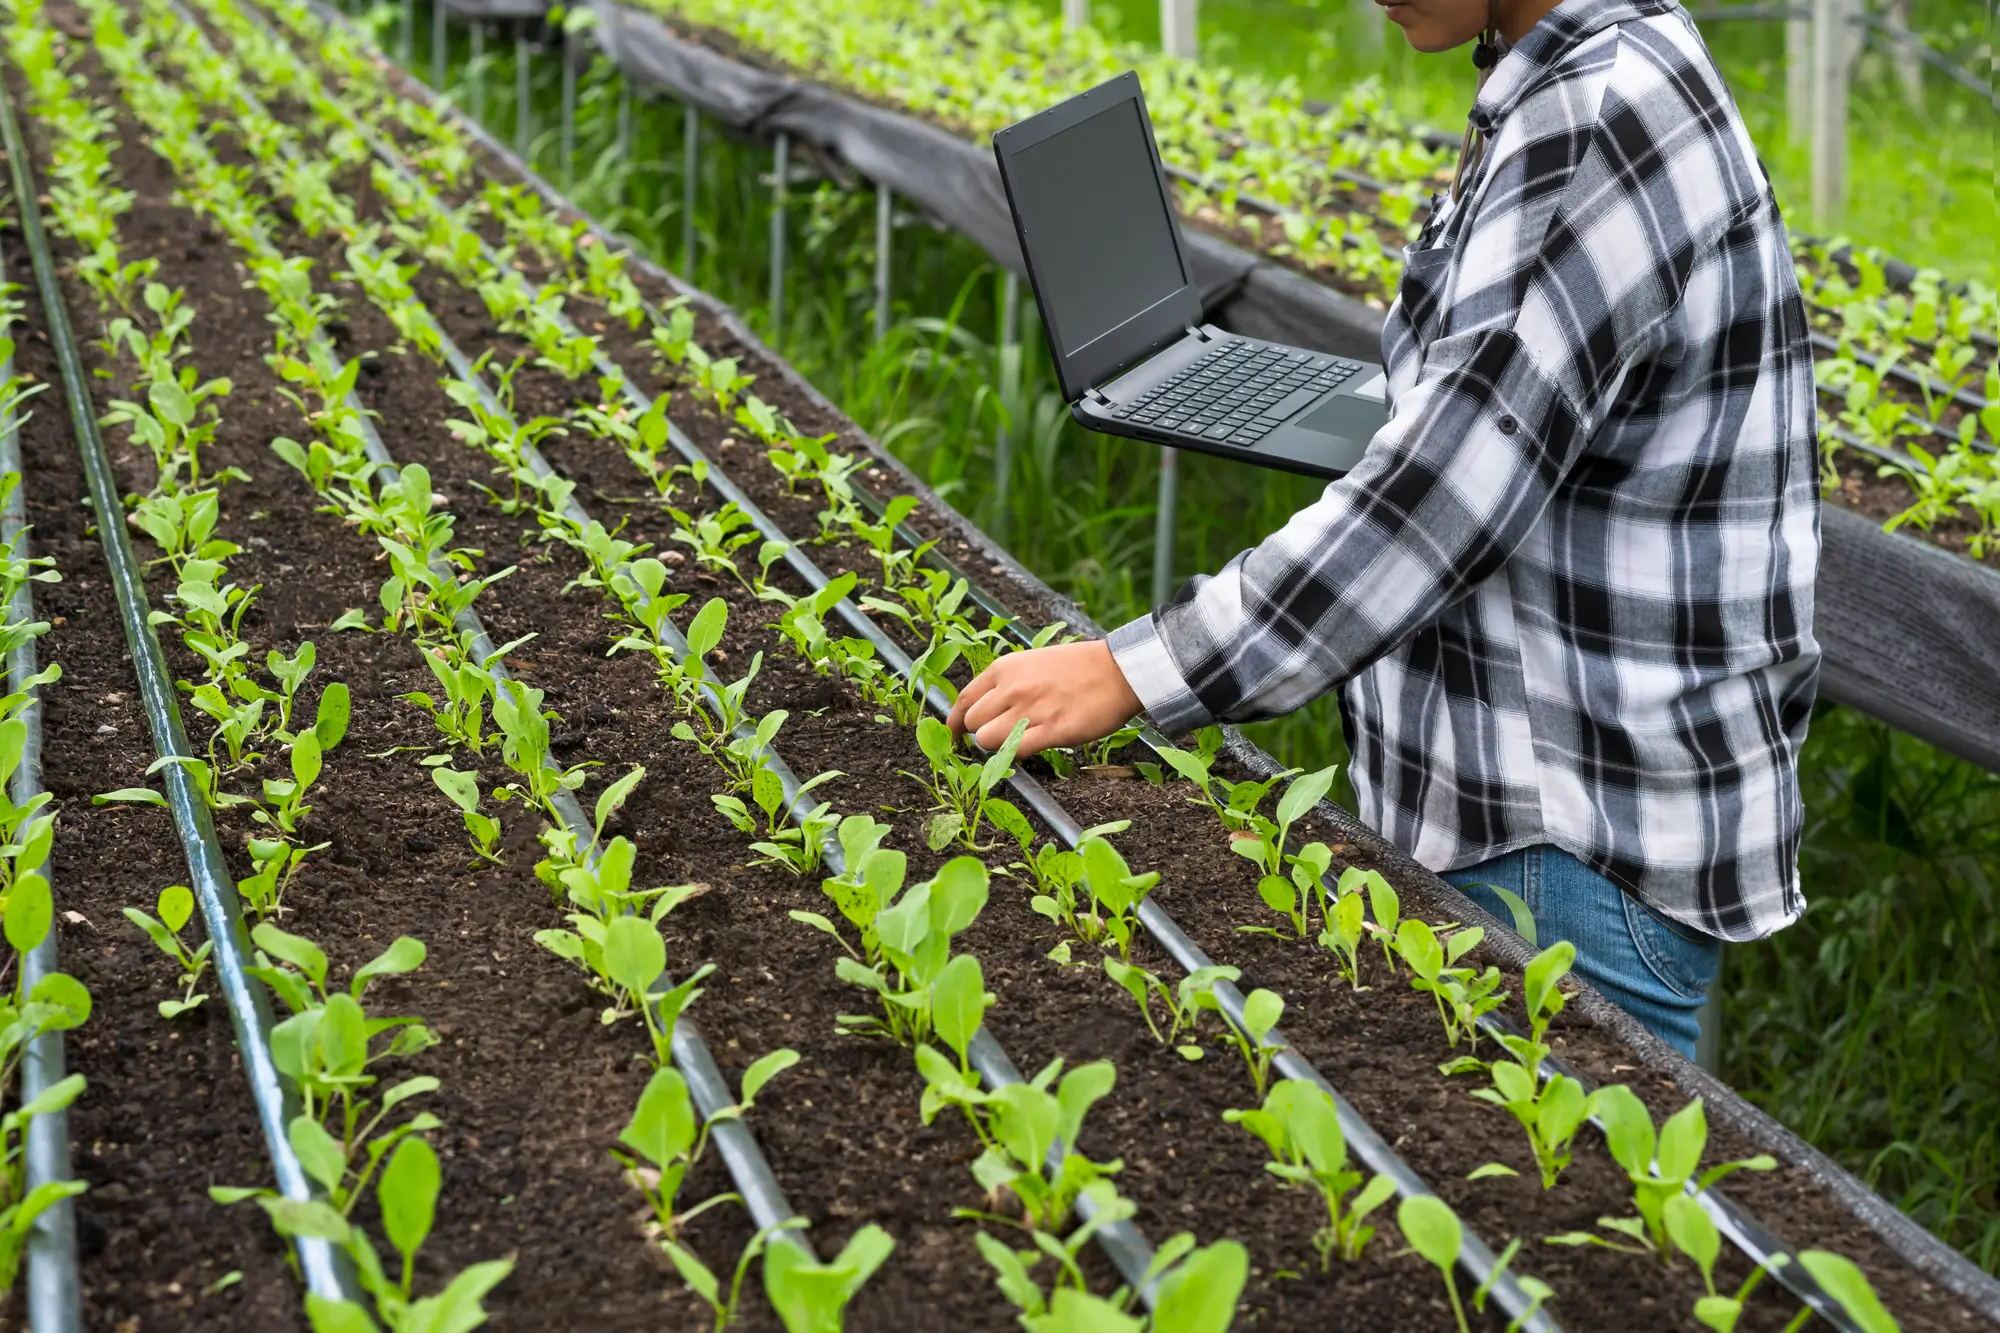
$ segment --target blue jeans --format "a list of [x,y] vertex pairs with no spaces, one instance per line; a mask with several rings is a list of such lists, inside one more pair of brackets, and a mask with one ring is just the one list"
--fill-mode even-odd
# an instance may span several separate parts
[[1442,876],[1503,922],[1514,920],[1504,901],[1481,885],[1496,884],[1520,896],[1535,917],[1540,948],[1566,938],[1578,950],[1572,971],[1684,1055],[1693,1059],[1699,1030],[1698,1012],[1718,972],[1721,943],[1661,916],[1568,853],[1548,844],[1537,844]]

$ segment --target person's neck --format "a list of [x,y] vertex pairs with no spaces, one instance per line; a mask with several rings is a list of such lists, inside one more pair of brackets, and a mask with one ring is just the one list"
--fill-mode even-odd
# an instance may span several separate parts
[[1493,0],[1491,12],[1500,33],[1510,47],[1517,44],[1542,18],[1559,4],[1561,0]]

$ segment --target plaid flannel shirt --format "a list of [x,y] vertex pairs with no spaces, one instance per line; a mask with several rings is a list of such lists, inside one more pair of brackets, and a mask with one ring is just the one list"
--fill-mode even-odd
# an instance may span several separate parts
[[1169,732],[1290,712],[1338,685],[1361,818],[1432,870],[1458,869],[1540,841],[1564,848],[1673,921],[1731,941],[1765,936],[1803,911],[1796,856],[1803,817],[1796,767],[1819,675],[1812,597],[1818,555],[1817,426],[1806,321],[1783,225],[1752,143],[1693,24],[1672,0],[1565,0],[1499,60],[1470,114],[1490,144],[1457,203],[1441,207],[1414,246],[1383,337],[1392,413],[1356,468],[1262,543],[1109,637],[1116,658],[1154,723]]

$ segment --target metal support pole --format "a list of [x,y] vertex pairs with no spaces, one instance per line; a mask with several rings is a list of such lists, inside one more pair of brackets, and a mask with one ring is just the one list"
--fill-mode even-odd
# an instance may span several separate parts
[[466,74],[470,82],[469,103],[472,119],[483,124],[485,117],[485,23],[481,20],[476,19],[471,22],[469,41],[469,58]]
[[1385,24],[1384,11],[1372,0],[1349,0],[1354,15],[1353,22],[1359,30],[1361,41],[1367,48],[1378,49],[1383,45]]
[[1838,228],[1845,197],[1847,157],[1848,25],[1853,0],[1814,0],[1811,195],[1814,227],[1825,233]]
[[1197,0],[1160,0],[1161,48],[1165,54],[1192,60],[1198,57],[1197,16]]
[[414,69],[414,48],[415,0],[403,0],[400,29],[400,63],[407,70]]
[[574,176],[573,163],[575,149],[574,126],[576,95],[575,48],[574,35],[565,24],[562,43],[561,132],[560,141],[561,163],[561,181],[566,192],[572,188]]
[[1013,445],[1012,421],[1019,415],[1019,279],[1012,269],[1005,269],[1002,278],[998,359],[1002,421],[996,436],[995,475],[996,536],[1004,541],[1009,527]]
[[432,45],[433,80],[434,89],[439,95],[444,95],[448,61],[448,50],[446,20],[446,10],[442,0],[433,0]]
[[894,195],[887,186],[878,184],[876,206],[876,256],[874,330],[877,342],[886,337],[890,319]]
[[626,183],[628,179],[632,148],[633,95],[630,82],[621,71],[617,76],[619,81],[616,140],[616,157],[618,165],[615,177],[618,183],[618,203],[623,204],[627,199]]
[[1723,968],[1726,964],[1727,950],[1725,945],[1722,962],[1718,966],[1717,974],[1698,1012],[1699,1029],[1696,1046],[1696,1064],[1706,1072],[1719,1076],[1722,1050],[1721,1039]]
[[1803,147],[1810,142],[1813,87],[1812,40],[1813,25],[1809,18],[1796,17],[1785,20],[1787,140],[1795,147]]
[[769,293],[771,340],[775,347],[782,342],[785,318],[786,213],[789,165],[789,136],[781,131],[776,138],[773,151],[773,199],[770,230],[770,282]]
[[1079,28],[1087,25],[1090,20],[1090,0],[1062,0],[1062,20],[1065,28]]
[[516,85],[516,120],[515,145],[517,154],[527,161],[529,157],[533,125],[531,91],[531,50],[524,22],[517,33],[515,47]]
[[697,237],[695,216],[696,212],[699,140],[699,112],[691,102],[684,105],[683,232],[683,276],[690,282],[694,281]]
[[1155,609],[1166,605],[1174,590],[1173,575],[1174,551],[1179,483],[1177,450],[1163,447],[1160,455],[1153,577],[1152,604]]

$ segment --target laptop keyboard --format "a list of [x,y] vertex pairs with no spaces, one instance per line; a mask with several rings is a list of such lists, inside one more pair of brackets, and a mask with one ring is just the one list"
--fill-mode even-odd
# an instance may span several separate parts
[[1200,359],[1130,403],[1117,403],[1105,409],[1114,418],[1237,445],[1252,445],[1329,390],[1335,389],[1363,367],[1340,358],[1231,339],[1219,341]]

